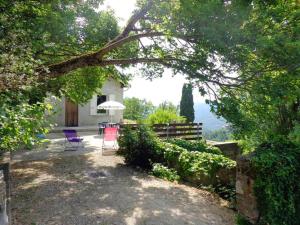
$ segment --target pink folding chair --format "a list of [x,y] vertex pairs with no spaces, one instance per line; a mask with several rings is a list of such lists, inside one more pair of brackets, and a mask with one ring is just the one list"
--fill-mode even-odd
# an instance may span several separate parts
[[103,140],[102,149],[104,149],[106,145],[107,142],[109,142],[113,144],[112,146],[114,150],[115,148],[116,150],[117,146],[118,129],[117,127],[106,127],[105,129],[104,127],[104,131]]

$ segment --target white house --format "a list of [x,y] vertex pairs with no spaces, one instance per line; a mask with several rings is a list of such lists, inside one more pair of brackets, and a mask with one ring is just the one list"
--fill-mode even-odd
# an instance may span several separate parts
[[79,105],[74,103],[63,97],[60,102],[55,103],[54,107],[57,112],[52,118],[53,122],[62,127],[67,126],[67,127],[84,126],[96,126],[100,122],[109,122],[110,120],[117,123],[123,120],[123,110],[105,110],[97,109],[97,106],[102,103],[109,100],[114,100],[123,103],[123,84],[113,79],[108,79],[104,84],[101,90],[101,95],[94,95],[90,101],[83,105]]

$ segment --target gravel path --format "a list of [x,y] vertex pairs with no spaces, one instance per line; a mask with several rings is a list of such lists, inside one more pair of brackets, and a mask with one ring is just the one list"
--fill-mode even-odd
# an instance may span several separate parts
[[207,192],[183,185],[167,182],[134,170],[125,166],[121,157],[113,156],[101,156],[98,151],[84,154],[36,161],[16,161],[12,166],[12,208],[13,224],[18,225],[86,225],[90,224],[113,225],[181,225],[187,224],[194,225],[234,225],[234,212],[222,206],[218,199]]

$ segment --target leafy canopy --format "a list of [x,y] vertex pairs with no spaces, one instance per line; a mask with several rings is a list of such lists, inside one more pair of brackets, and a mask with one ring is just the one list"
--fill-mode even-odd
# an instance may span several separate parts
[[299,5],[296,0],[256,1],[236,0],[232,1],[182,0],[138,0],[136,9],[124,28],[120,28],[112,11],[108,10],[98,10],[101,0],[84,1],[79,3],[75,0],[35,1],[26,1],[14,0],[12,4],[6,1],[1,1],[1,32],[0,36],[1,66],[0,88],[1,92],[14,90],[26,95],[25,102],[35,103],[42,102],[47,92],[58,96],[65,94],[74,101],[85,102],[93,93],[97,92],[106,78],[113,75],[121,80],[127,80],[119,68],[140,63],[146,65],[140,68],[146,77],[151,78],[161,76],[163,68],[171,68],[173,72],[185,74],[201,93],[210,95],[215,111],[231,122],[237,136],[257,144],[266,139],[272,134],[282,134],[287,136],[292,132],[296,133],[294,128],[299,124],[299,58],[300,51],[299,36]]
[[155,112],[149,115],[146,119],[146,123],[153,124],[158,124],[177,123],[181,123],[186,122],[186,119],[184,117],[180,116],[175,112],[171,110],[166,110],[159,108],[155,111]]
[[125,98],[124,100],[124,104],[126,107],[124,111],[124,119],[135,120],[135,121],[144,119],[150,114],[154,111],[155,107],[151,102],[147,101],[144,99],[139,99],[135,97],[131,97],[133,98]]

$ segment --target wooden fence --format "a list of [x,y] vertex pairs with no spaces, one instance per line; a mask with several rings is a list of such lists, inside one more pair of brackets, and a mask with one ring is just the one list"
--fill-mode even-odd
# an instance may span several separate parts
[[[197,140],[202,138],[202,123],[172,123],[168,124],[156,124],[152,125],[152,130],[156,133],[158,137],[163,138],[180,138],[188,140]],[[121,128],[121,132],[124,127],[127,126],[131,127],[132,129],[136,129],[138,125],[139,124],[122,124],[120,128]]]

